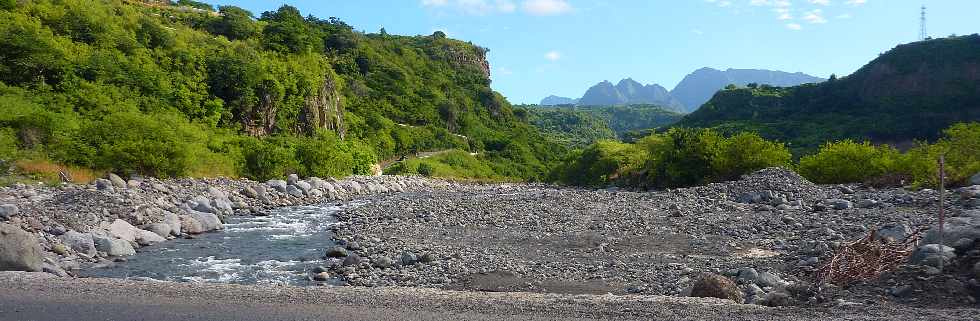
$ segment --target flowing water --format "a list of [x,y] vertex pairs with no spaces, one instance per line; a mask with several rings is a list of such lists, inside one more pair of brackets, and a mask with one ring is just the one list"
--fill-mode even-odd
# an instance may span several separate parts
[[138,254],[129,257],[127,262],[115,263],[106,267],[83,269],[80,274],[90,277],[143,278],[181,282],[212,282],[248,284],[314,285],[309,276],[309,270],[324,263],[322,257],[325,250],[332,245],[329,227],[336,222],[333,214],[346,208],[363,205],[365,202],[353,202],[342,206],[332,205],[302,206],[281,208],[270,211],[267,216],[229,217],[225,223],[223,231],[203,234],[194,239],[178,239],[140,249]]

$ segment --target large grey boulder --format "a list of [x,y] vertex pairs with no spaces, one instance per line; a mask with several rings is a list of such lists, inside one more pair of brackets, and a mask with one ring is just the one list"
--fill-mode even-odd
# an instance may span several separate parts
[[96,179],[94,183],[97,190],[110,192],[114,192],[114,188],[111,181],[110,181],[106,179],[99,178],[101,179]]
[[344,257],[348,256],[348,252],[346,248],[339,246],[335,246],[328,249],[325,254],[325,257],[330,258],[337,258]]
[[87,233],[82,233],[71,230],[60,236],[61,241],[75,251],[89,256],[94,256],[96,253],[96,249],[92,234]]
[[158,244],[166,241],[166,238],[154,232],[138,229],[136,233],[136,242],[142,246],[149,246]]
[[179,236],[182,231],[182,226],[180,218],[177,214],[170,212],[165,212],[163,219],[163,223],[164,223],[170,226],[170,234],[174,236]]
[[127,182],[119,176],[113,173],[109,173],[108,176],[109,181],[111,182],[114,187],[119,188],[127,188]]
[[127,222],[120,219],[116,219],[109,227],[109,231],[110,235],[117,237],[117,238],[131,242],[136,242],[136,234],[137,228]]
[[287,185],[286,193],[291,196],[299,198],[303,197],[305,195],[302,190],[297,187],[294,185],[289,185],[288,187]]
[[205,232],[219,230],[223,228],[222,222],[218,216],[212,213],[207,213],[191,211],[187,214],[192,217],[200,223]]
[[840,210],[849,209],[853,207],[853,206],[852,202],[842,199],[829,199],[825,201],[826,205],[836,210]]
[[296,186],[299,189],[306,195],[310,195],[310,192],[313,188],[310,184],[304,181],[298,181],[292,185]]
[[286,181],[280,180],[270,180],[266,182],[266,185],[268,185],[268,187],[273,189],[281,193],[286,193],[287,183]]
[[918,247],[910,259],[910,263],[918,265],[930,266],[939,268],[942,265],[948,265],[952,259],[956,258],[955,250],[952,248],[944,245],[934,244],[928,244]]
[[980,172],[977,173],[970,177],[969,182],[972,185],[980,185]]
[[24,271],[37,272],[42,271],[43,265],[43,256],[41,247],[37,240],[29,233],[16,226],[8,224],[0,223],[0,270],[7,271]]
[[152,223],[144,226],[143,228],[148,231],[152,232],[160,237],[165,238],[171,235],[171,225],[164,223]]
[[200,234],[206,231],[202,223],[190,215],[179,215],[181,226],[181,232],[188,234]]
[[110,256],[129,256],[135,254],[135,250],[130,242],[109,236],[93,235],[96,248]]
[[289,185],[293,185],[297,183],[299,180],[299,178],[297,174],[289,174],[287,177],[287,182]]
[[[968,210],[955,217],[947,218],[944,227],[944,234],[943,243],[947,245],[951,245],[958,240],[966,238],[975,241],[980,238],[980,210]],[[939,243],[939,230],[937,225],[928,230],[922,240],[922,243],[929,244]]]
[[195,196],[189,203],[188,201],[188,206],[195,211],[207,213],[217,213],[217,211],[212,205],[212,200],[207,197],[203,196]]
[[708,274],[703,277],[694,284],[691,290],[690,296],[695,297],[709,297],[725,299],[739,303],[743,303],[743,293],[733,281],[723,276],[715,274]]
[[8,219],[11,217],[19,214],[19,209],[16,205],[12,204],[0,204],[0,219]]
[[910,226],[906,224],[890,224],[884,226],[877,231],[877,237],[882,240],[885,240],[895,242],[901,242],[905,240],[912,232]]

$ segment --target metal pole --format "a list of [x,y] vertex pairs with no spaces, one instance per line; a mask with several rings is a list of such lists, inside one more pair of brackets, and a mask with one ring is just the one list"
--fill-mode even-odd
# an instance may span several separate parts
[[941,254],[939,269],[941,273],[943,271],[945,256],[942,252],[944,247],[944,222],[945,214],[944,207],[945,185],[944,162],[944,155],[940,155],[939,160],[939,205],[939,241]]

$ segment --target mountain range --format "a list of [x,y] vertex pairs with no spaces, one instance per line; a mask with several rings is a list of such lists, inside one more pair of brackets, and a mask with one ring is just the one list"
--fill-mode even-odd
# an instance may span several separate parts
[[540,105],[546,106],[561,105],[620,105],[651,104],[658,105],[670,110],[681,112],[692,112],[706,102],[719,90],[730,84],[745,86],[751,83],[763,84],[783,87],[824,81],[824,79],[801,73],[791,73],[779,71],[752,69],[728,69],[723,71],[710,68],[701,68],[688,75],[671,91],[658,84],[643,85],[630,78],[623,79],[615,85],[608,81],[601,82],[589,88],[581,99],[576,99],[551,95],[541,101]]

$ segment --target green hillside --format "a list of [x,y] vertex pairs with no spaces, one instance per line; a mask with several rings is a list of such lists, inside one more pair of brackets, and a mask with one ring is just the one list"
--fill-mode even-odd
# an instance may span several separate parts
[[528,121],[549,136],[569,147],[580,148],[600,140],[620,139],[633,136],[638,132],[654,129],[672,124],[678,121],[684,115],[655,105],[599,106],[561,106],[549,107],[533,105],[519,105],[520,110],[526,110]]
[[784,141],[797,153],[814,150],[824,142],[845,139],[865,140],[902,146],[918,139],[934,140],[940,136],[942,130],[955,123],[980,120],[980,34],[923,41],[899,46],[883,54],[850,76],[821,83],[784,88],[751,85],[745,88],[730,87],[719,92],[697,111],[688,115],[678,123],[678,127],[714,128],[726,133],[745,131],[759,132],[763,137]]
[[0,159],[55,163],[104,171],[167,176],[242,176],[268,178],[295,172],[304,175],[333,176],[369,173],[372,164],[413,152],[452,149],[473,151],[500,176],[538,180],[563,149],[520,118],[502,96],[491,89],[485,48],[448,38],[441,32],[425,36],[398,36],[385,33],[365,34],[337,19],[305,18],[297,9],[287,6],[255,17],[249,11],[224,5],[216,12],[197,2],[121,1],[42,0],[36,1],[0,1],[0,126]]

